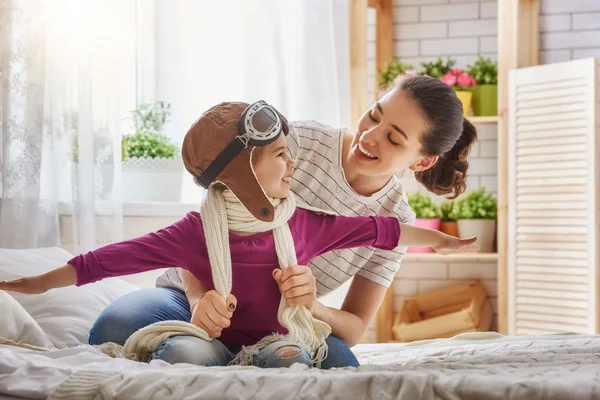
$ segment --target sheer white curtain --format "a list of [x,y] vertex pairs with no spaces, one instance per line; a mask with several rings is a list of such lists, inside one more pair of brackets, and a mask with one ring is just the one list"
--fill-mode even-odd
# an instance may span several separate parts
[[[171,123],[166,126],[167,133],[180,142],[190,125],[209,107],[219,102],[237,100],[251,102],[262,98],[274,105],[291,120],[312,119],[335,126],[346,126],[350,123],[349,84],[349,48],[348,1],[336,0],[226,0],[220,1],[156,0],[156,99],[171,102],[173,111]],[[202,193],[186,175],[182,199],[186,202],[198,203]]]
[[[99,243],[122,239],[121,174],[121,128],[126,124],[127,110],[135,105],[135,64],[130,62],[135,56],[135,4],[133,0],[2,0],[0,8],[0,70],[2,74],[2,157],[0,167],[2,190],[0,206],[0,247],[22,248],[60,245],[62,240],[68,241],[73,252],[83,252],[97,247]],[[63,231],[70,233],[67,238],[59,236],[59,220],[63,221]],[[66,218],[59,218],[59,202],[64,203]]]

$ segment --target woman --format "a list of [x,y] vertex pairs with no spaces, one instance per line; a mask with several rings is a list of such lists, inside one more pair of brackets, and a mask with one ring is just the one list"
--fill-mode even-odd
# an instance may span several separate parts
[[[355,136],[314,122],[291,124],[294,128],[288,138],[288,143],[298,162],[291,187],[299,203],[340,215],[395,215],[404,223],[413,223],[414,215],[407,202],[402,184],[395,176],[409,169],[413,171],[417,180],[429,191],[439,195],[448,195],[454,199],[466,189],[467,156],[476,138],[476,131],[473,125],[463,117],[462,106],[453,89],[436,79],[427,77],[414,77],[402,81],[361,116]],[[322,364],[322,369],[359,365],[350,348],[355,345],[366,331],[397,271],[406,249],[401,247],[391,251],[363,248],[331,252],[312,260],[308,267],[294,266],[273,275],[289,305],[304,304],[314,316],[332,326],[332,334],[327,340],[329,354]],[[123,344],[134,331],[152,323],[164,320],[190,321],[204,329],[213,337],[219,337],[235,310],[235,302],[216,295],[187,273],[172,268],[159,278],[155,289],[145,289],[127,294],[110,305],[99,317],[91,332],[90,345],[111,341]],[[351,277],[355,277],[340,310],[323,306],[316,298],[337,288]],[[189,358],[194,353],[174,340],[163,343],[161,359],[171,362],[195,362]],[[294,348],[283,348],[276,356],[284,359],[298,355]]]

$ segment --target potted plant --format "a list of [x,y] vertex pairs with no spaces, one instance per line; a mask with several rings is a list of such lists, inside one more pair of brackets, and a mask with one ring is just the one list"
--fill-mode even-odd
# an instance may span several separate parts
[[385,66],[381,73],[378,85],[379,88],[376,94],[376,99],[379,100],[387,91],[393,85],[398,83],[398,80],[406,76],[416,76],[417,73],[413,65],[404,63],[399,60],[393,60]]
[[473,100],[472,98],[473,114],[476,116],[497,116],[497,63],[488,58],[479,57],[474,64],[467,67],[468,74],[475,79],[476,85],[473,91]]
[[142,104],[132,112],[135,130],[134,134],[123,136],[123,199],[129,201],[179,202],[181,193],[182,171],[182,163],[178,146],[164,133],[163,128],[170,113],[170,104],[163,102],[159,102],[152,104]]
[[[419,192],[408,195],[408,203],[416,215],[414,226],[431,229],[439,230],[440,226],[439,208],[432,200],[430,196]],[[407,250],[410,252],[422,253],[427,252],[433,252],[433,249],[426,247],[411,247]]]
[[434,62],[422,62],[421,65],[422,69],[417,73],[420,75],[426,75],[435,78],[440,79],[447,73],[452,71],[455,64],[455,60],[448,58],[445,63],[442,58],[438,58],[438,60]]
[[459,68],[455,68],[444,75],[441,79],[442,81],[455,89],[457,95],[463,106],[463,112],[465,117],[468,117],[471,106],[472,98],[473,94],[471,88],[475,86],[475,79],[461,69]]
[[440,217],[441,221],[440,226],[440,231],[449,235],[453,236],[458,237],[457,214],[454,205],[454,201],[446,201],[441,204],[440,209]]
[[481,247],[481,252],[488,253],[494,251],[494,243],[496,231],[497,205],[497,201],[495,195],[487,191],[484,186],[476,190],[469,191],[462,199],[455,201],[455,212],[458,218],[458,231],[461,237],[468,237],[477,236],[477,242]]

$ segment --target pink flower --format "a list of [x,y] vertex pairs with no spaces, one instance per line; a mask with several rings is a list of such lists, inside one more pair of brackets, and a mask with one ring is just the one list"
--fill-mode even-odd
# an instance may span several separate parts
[[456,68],[450,72],[453,72],[451,73],[458,76],[459,75],[463,73],[463,72],[460,68]]
[[443,76],[441,80],[445,83],[450,86],[454,86],[456,84],[457,80],[456,76],[454,75],[450,72],[448,72]]
[[471,86],[476,86],[477,83],[475,78],[471,78]]
[[458,77],[458,82],[461,87],[465,87],[470,86],[472,79],[467,73],[461,73]]

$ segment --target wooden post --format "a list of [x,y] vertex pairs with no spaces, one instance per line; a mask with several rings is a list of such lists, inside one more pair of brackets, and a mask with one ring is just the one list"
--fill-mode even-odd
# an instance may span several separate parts
[[376,69],[375,92],[378,90],[378,84],[382,71],[385,67],[393,58],[393,0],[378,0],[375,5],[376,9],[376,51],[375,55],[376,59]]
[[356,124],[364,111],[367,107],[367,18],[368,0],[351,0],[350,13],[350,56],[351,102],[352,132],[356,128]]
[[498,2],[498,140],[498,225],[497,230],[498,264],[498,331],[503,334],[512,334],[508,330],[508,236],[508,161],[509,107],[508,82],[509,70],[520,67],[538,64],[539,42],[539,0],[503,0]]

